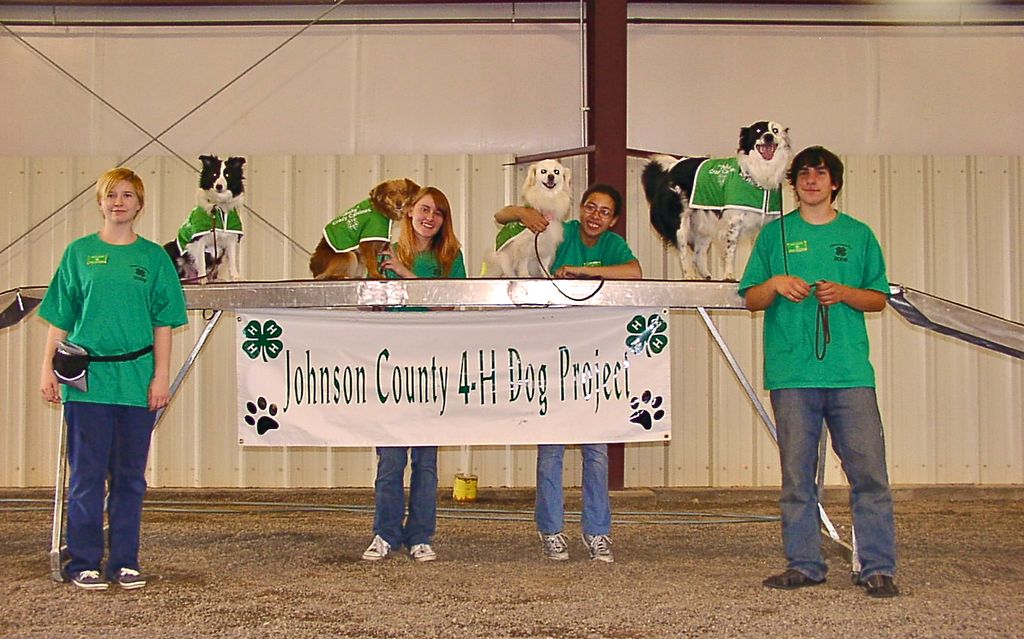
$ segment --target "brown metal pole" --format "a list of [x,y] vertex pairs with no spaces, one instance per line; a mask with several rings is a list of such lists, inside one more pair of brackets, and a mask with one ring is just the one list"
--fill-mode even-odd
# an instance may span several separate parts
[[[599,182],[611,185],[626,194],[627,54],[627,0],[586,0],[586,76],[589,113],[587,129],[588,137],[587,143],[595,148],[588,158],[588,177],[591,184]],[[624,486],[624,444],[618,443],[609,445],[609,488],[620,491]],[[613,230],[625,238],[627,211],[622,211]]]

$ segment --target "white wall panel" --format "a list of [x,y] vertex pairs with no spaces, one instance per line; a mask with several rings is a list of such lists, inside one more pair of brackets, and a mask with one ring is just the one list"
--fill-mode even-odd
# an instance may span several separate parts
[[[972,195],[975,224],[974,241],[976,262],[972,271],[975,275],[968,303],[1003,317],[1012,316],[1020,299],[1020,281],[1013,278],[1015,265],[1012,257],[1020,253],[1019,219],[1004,214],[1015,206],[1018,194],[1013,187],[1018,163],[1016,159],[1001,157],[974,158],[974,181]],[[1021,459],[1021,402],[1012,400],[1021,387],[1014,384],[1014,366],[1007,358],[991,353],[978,352],[977,394],[981,400],[977,408],[978,436],[977,481],[981,483],[1011,483],[1014,479],[1014,460]]]
[[[872,225],[886,252],[890,279],[1020,321],[1022,298],[1021,158],[997,157],[847,156],[847,183],[838,205]],[[1019,361],[913,327],[891,310],[868,319],[892,479],[896,483],[1019,483],[1024,481],[1024,422],[1019,398],[1024,394],[1024,371]],[[493,212],[517,198],[524,167],[514,167],[507,156],[253,156],[248,161],[247,204],[307,249],[313,248],[326,221],[366,195],[372,184],[389,177],[407,176],[439,187],[450,197],[472,277],[493,240]],[[371,449],[244,449],[237,446],[234,377],[234,316],[226,314],[155,435],[149,471],[154,486],[371,486],[376,460]],[[695,311],[672,312],[672,441],[626,447],[627,486],[776,485],[779,461],[773,444]],[[90,184],[116,157],[87,158],[0,158],[0,189],[9,222],[0,231],[4,245],[85,189],[82,196],[0,257],[0,280],[4,287],[47,283],[67,242],[100,226]],[[35,317],[0,333],[1,399],[9,409],[0,415],[0,486],[42,486],[52,482],[59,413],[39,400],[36,386],[45,322]],[[196,173],[173,157],[147,157],[136,164],[147,185],[147,204],[138,229],[156,239],[170,239],[195,201]],[[440,459],[440,478],[447,485],[457,471],[477,473],[481,485],[532,486],[535,473],[534,446],[444,447]],[[308,255],[264,223],[247,214],[242,273],[249,279],[306,278]],[[679,277],[677,260],[651,232],[638,177],[643,161],[630,159],[627,234],[649,278]],[[711,314],[761,397],[761,319],[738,310]],[[174,368],[183,361],[205,323],[195,311],[187,327],[174,332]],[[565,471],[567,484],[579,484],[581,461],[578,449],[569,449]],[[573,168],[577,199],[586,183],[583,157],[564,160]],[[826,475],[830,484],[842,481],[837,462],[830,453]]]

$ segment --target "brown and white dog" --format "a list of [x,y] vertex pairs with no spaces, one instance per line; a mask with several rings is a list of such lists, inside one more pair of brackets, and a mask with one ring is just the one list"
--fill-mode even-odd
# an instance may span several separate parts
[[367,199],[355,205],[335,218],[325,227],[323,235],[309,262],[310,271],[315,279],[331,280],[356,279],[366,277],[378,279],[384,277],[380,271],[378,257],[383,249],[389,245],[392,222],[400,220],[405,209],[412,204],[411,200],[420,189],[418,184],[407,178],[385,180],[372,188]]
[[721,279],[736,281],[736,253],[741,236],[757,234],[768,216],[780,214],[782,205],[781,188],[792,157],[788,129],[775,122],[760,121],[741,129],[736,157],[723,158],[655,156],[647,164],[642,175],[643,190],[650,207],[651,224],[664,241],[677,250],[684,279],[712,279],[708,253],[713,242],[718,242],[721,250]]
[[537,162],[530,166],[521,189],[524,205],[542,213],[550,224],[539,235],[514,223],[507,224],[499,231],[496,243],[496,250],[487,257],[484,272],[489,277],[544,277],[551,266],[557,250],[563,239],[564,230],[562,223],[568,219],[572,210],[571,170],[556,160],[550,159]]

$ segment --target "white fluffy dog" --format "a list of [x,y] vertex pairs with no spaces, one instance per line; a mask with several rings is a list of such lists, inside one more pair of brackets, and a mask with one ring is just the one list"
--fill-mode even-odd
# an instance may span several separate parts
[[550,223],[543,232],[536,234],[517,222],[505,224],[497,236],[496,249],[486,260],[486,275],[493,277],[544,277],[549,270],[564,234],[562,222],[568,220],[572,209],[571,170],[556,160],[548,159],[531,164],[521,189],[524,205],[539,211]]

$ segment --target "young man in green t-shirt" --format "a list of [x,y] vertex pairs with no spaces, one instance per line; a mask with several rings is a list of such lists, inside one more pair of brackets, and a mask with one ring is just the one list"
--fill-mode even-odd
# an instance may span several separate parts
[[799,208],[765,226],[757,239],[738,290],[751,311],[764,310],[764,384],[770,395],[776,422],[782,474],[781,512],[787,571],[764,579],[763,586],[789,590],[824,583],[827,567],[821,552],[817,490],[815,479],[822,422],[826,423],[851,486],[851,507],[860,564],[860,583],[872,597],[891,597],[900,594],[894,581],[896,558],[892,499],[887,476],[882,425],[878,408],[864,313],[884,310],[889,290],[881,248],[869,226],[832,207],[843,185],[843,165],[839,158],[823,147],[809,147],[794,157],[788,176],[798,198]]

